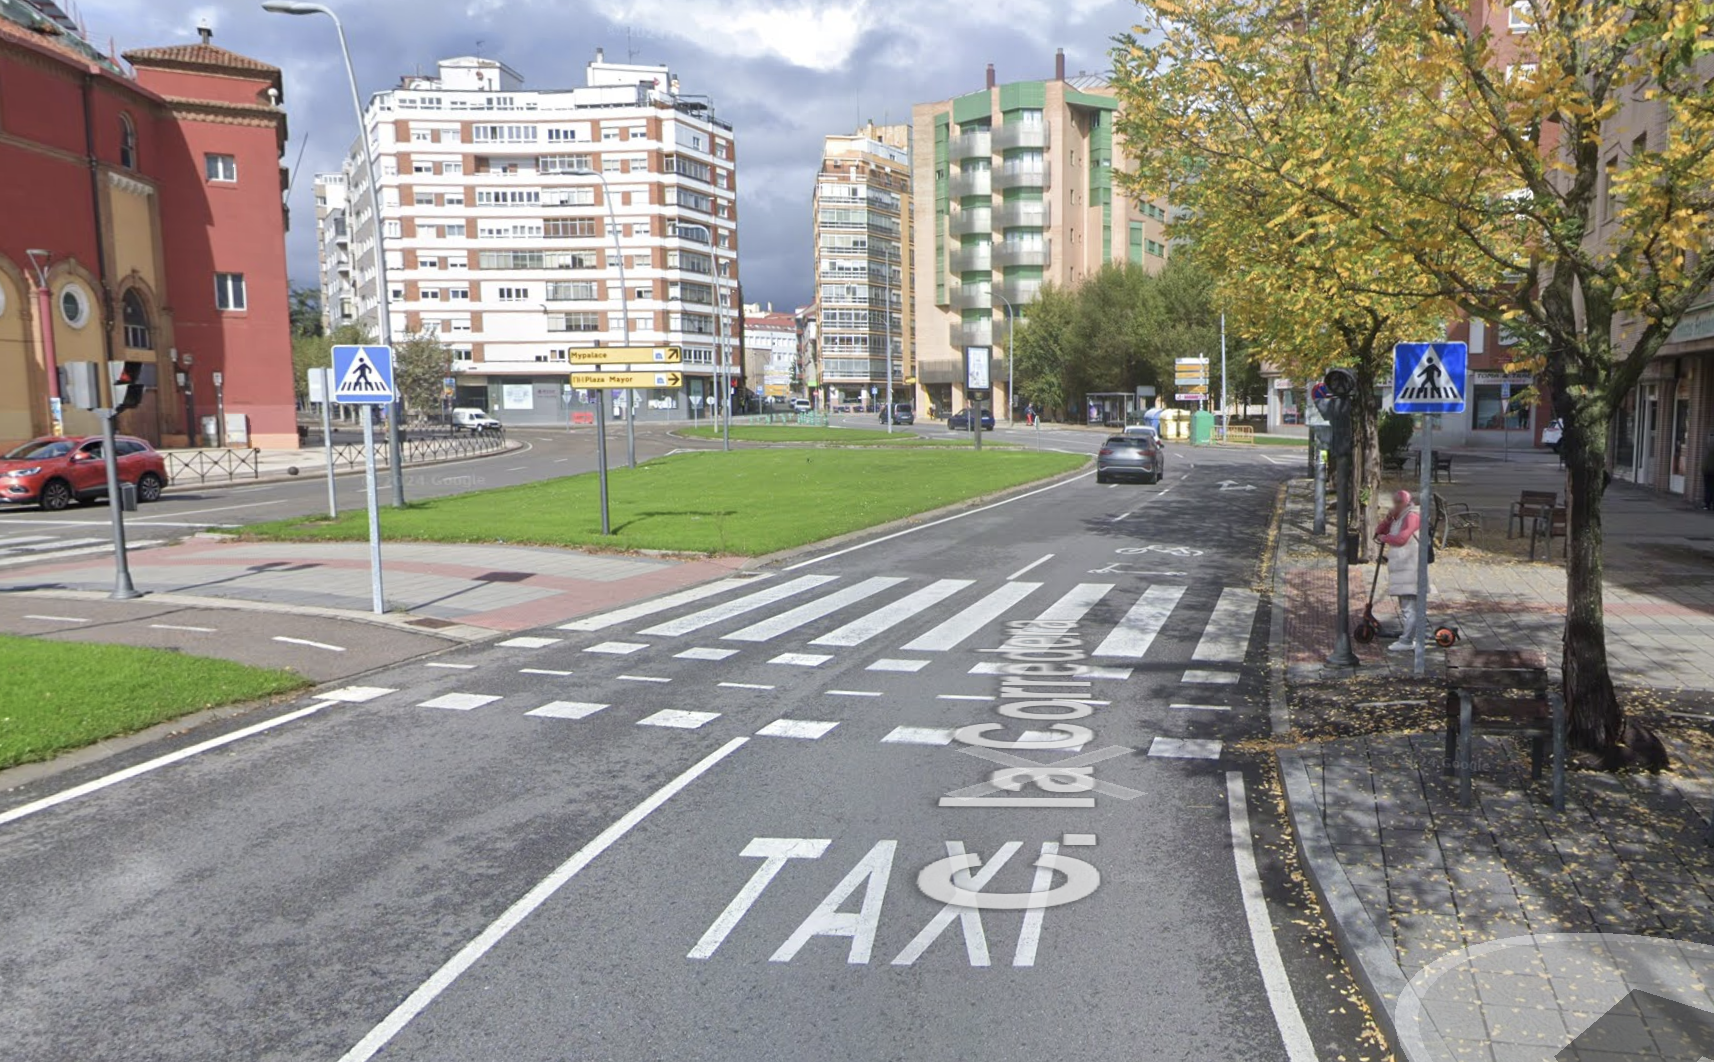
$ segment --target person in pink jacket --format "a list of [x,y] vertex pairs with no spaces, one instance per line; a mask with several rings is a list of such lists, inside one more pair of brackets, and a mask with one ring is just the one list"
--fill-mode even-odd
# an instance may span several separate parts
[[1401,490],[1395,493],[1391,511],[1378,525],[1375,540],[1387,547],[1388,591],[1396,597],[1404,628],[1399,639],[1388,647],[1389,651],[1412,651],[1422,636],[1423,608],[1417,597],[1417,579],[1421,521],[1420,510],[1409,491]]

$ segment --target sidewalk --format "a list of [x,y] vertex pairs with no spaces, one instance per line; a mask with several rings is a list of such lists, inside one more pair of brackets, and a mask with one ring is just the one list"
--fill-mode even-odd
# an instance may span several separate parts
[[[1284,671],[1291,732],[1278,742],[1282,786],[1305,868],[1350,965],[1400,1059],[1550,1060],[1679,1057],[1655,1052],[1646,1036],[1662,1019],[1621,1013],[1638,990],[1714,1013],[1714,937],[1714,613],[1714,517],[1618,482],[1606,494],[1607,626],[1610,657],[1629,710],[1642,713],[1666,743],[1674,766],[1658,775],[1570,772],[1565,813],[1552,812],[1545,784],[1530,781],[1524,743],[1498,738],[1479,739],[1473,806],[1458,803],[1455,780],[1445,776],[1439,651],[1431,651],[1429,678],[1413,679],[1410,654],[1386,654],[1383,641],[1355,647],[1364,664],[1354,676],[1321,667],[1335,637],[1333,536],[1313,537],[1310,484],[1297,480],[1288,491],[1277,558],[1285,637],[1274,649]],[[1550,456],[1525,454],[1508,463],[1464,454],[1438,492],[1484,513],[1486,526],[1473,542],[1438,551],[1430,616],[1458,626],[1462,643],[1484,648],[1537,648],[1557,669],[1565,587],[1559,544],[1551,560],[1527,560],[1527,541],[1505,537],[1506,508],[1522,489],[1564,490],[1563,474]],[[1360,617],[1372,569],[1352,569],[1352,614]],[[1563,1053],[1573,1044],[1583,1052],[1598,1040],[1612,1053]],[[1376,613],[1396,627],[1397,613],[1389,600]]]

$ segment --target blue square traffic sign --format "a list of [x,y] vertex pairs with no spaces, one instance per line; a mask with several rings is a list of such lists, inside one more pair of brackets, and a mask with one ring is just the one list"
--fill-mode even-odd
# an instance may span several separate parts
[[395,395],[392,350],[386,346],[366,346],[343,345],[332,347],[333,373],[336,383],[332,398],[334,402],[345,404],[368,404],[385,405],[394,402]]
[[1460,342],[1437,343],[1399,343],[1394,347],[1394,383],[1393,410],[1402,413],[1460,413],[1466,409],[1468,366],[1467,344]]

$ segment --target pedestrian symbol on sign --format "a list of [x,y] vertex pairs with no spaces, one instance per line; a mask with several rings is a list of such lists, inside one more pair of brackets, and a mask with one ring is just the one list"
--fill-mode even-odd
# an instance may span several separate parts
[[1462,398],[1457,387],[1449,377],[1436,353],[1431,349],[1424,353],[1415,370],[1399,392],[1399,396],[1407,401],[1450,402],[1460,402]]
[[1394,350],[1394,410],[1405,413],[1456,413],[1464,411],[1468,355],[1465,343],[1400,343]]
[[351,366],[340,382],[337,389],[342,392],[365,393],[386,393],[388,389],[381,380],[366,352],[359,352],[352,362]]
[[342,346],[334,347],[333,360],[334,375],[338,378],[333,401],[344,403],[375,404],[387,404],[394,399],[393,366],[390,348],[379,346]]

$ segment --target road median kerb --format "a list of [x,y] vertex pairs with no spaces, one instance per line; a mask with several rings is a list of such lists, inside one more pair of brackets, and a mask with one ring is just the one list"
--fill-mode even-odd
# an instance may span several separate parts
[[[235,486],[250,486],[309,481],[326,476],[325,462],[301,465],[296,475],[286,472],[271,472],[253,479],[232,478],[225,482],[189,481],[175,482],[172,486],[184,489]],[[522,440],[507,439],[501,449],[492,452],[418,461],[406,461],[404,468],[412,469],[480,460],[503,456],[528,448],[531,444]],[[362,467],[335,469],[335,477],[364,475],[366,470]],[[386,472],[389,466],[382,460],[377,461],[377,472]],[[384,454],[384,447],[377,446],[377,456]]]

